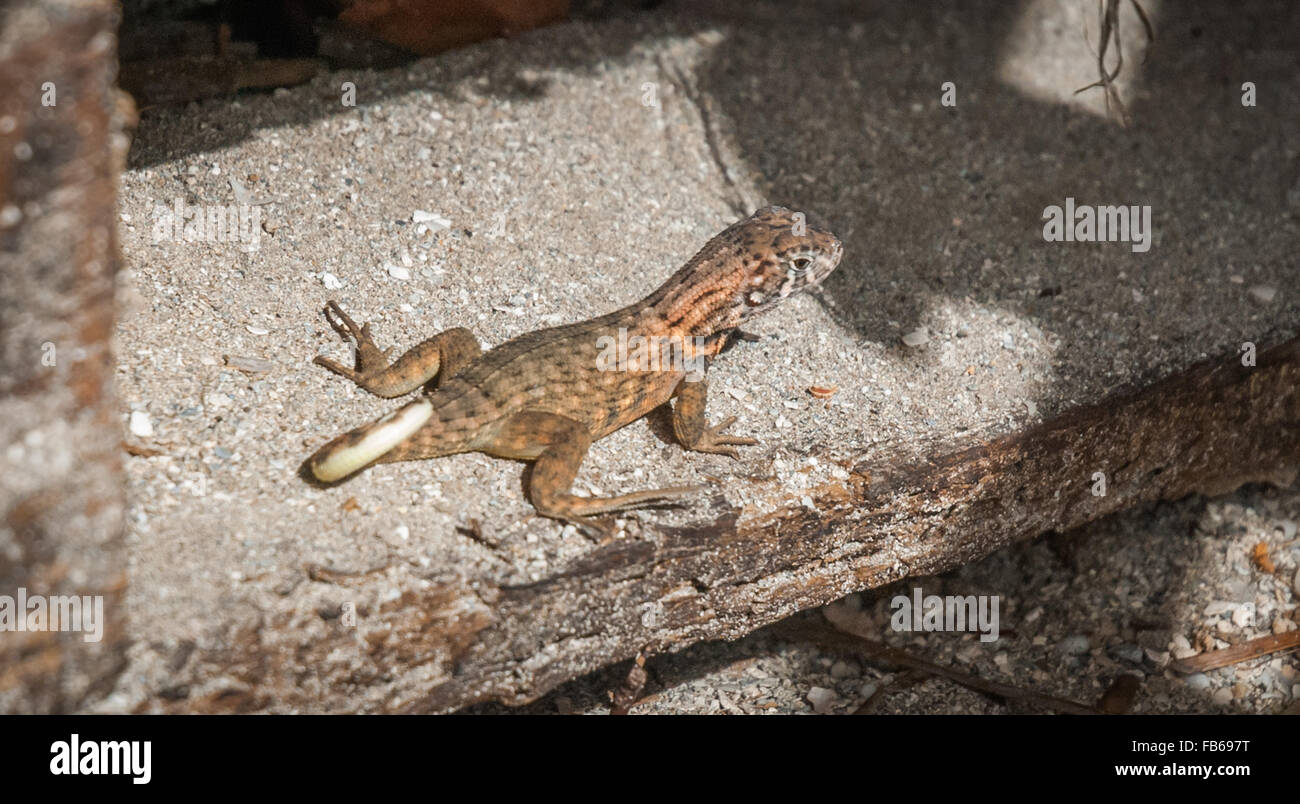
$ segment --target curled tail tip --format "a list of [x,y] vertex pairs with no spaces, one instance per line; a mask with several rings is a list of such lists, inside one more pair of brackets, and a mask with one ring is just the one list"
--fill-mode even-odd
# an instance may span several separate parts
[[373,422],[353,430],[334,439],[323,446],[309,459],[308,466],[312,475],[321,483],[330,483],[343,479],[379,459],[419,430],[433,415],[433,404],[426,398],[422,397]]

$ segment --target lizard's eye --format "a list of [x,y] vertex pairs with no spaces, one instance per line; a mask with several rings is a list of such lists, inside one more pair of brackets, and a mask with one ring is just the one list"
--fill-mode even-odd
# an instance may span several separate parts
[[812,261],[810,258],[804,257],[800,257],[792,261],[793,268],[798,273],[804,273],[810,268]]

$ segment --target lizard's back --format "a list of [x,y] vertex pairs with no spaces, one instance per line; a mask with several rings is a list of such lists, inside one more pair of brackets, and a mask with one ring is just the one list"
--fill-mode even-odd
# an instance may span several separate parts
[[634,337],[655,334],[644,325],[648,316],[635,305],[595,319],[527,333],[486,352],[451,379],[443,383],[432,397],[435,414],[447,428],[475,433],[473,443],[490,441],[494,425],[518,412],[535,411],[558,414],[584,424],[596,439],[632,422],[667,401],[685,372],[667,365],[651,371],[631,369],[609,361],[611,347]]

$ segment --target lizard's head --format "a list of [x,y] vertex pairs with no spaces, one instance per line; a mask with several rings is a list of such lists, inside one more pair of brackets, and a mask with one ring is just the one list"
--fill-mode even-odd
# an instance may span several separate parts
[[769,206],[759,210],[733,227],[734,245],[744,274],[738,276],[741,318],[746,319],[770,309],[788,296],[818,284],[838,265],[843,251],[841,241],[831,233],[808,224],[801,213],[777,206]]

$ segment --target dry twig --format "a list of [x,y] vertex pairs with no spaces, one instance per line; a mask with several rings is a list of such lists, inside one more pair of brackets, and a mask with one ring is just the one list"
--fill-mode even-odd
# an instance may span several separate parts
[[1281,634],[1262,636],[1234,646],[1204,653],[1186,659],[1175,661],[1171,666],[1179,672],[1186,673],[1203,672],[1243,662],[1272,653],[1300,648],[1300,629]]

